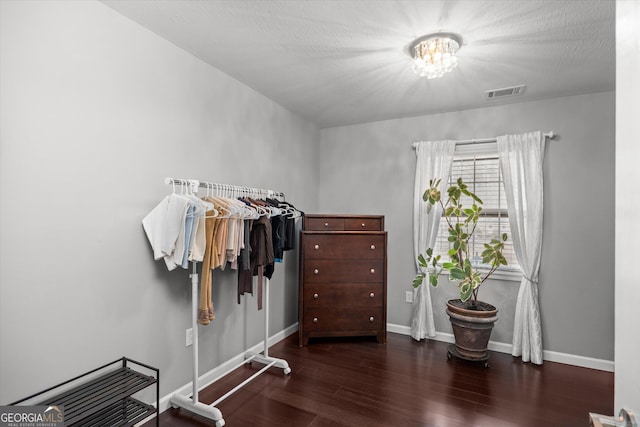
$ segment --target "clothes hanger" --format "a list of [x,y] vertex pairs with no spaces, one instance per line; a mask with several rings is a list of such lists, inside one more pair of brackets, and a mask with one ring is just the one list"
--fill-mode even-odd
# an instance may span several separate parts
[[[205,218],[215,218],[219,216],[220,212],[216,209],[214,204],[209,201],[205,200],[209,197],[210,193],[210,183],[206,182],[205,184],[206,192],[206,196],[202,199],[200,199],[205,208]],[[209,214],[213,211],[213,215]]]
[[219,218],[233,218],[237,213],[234,208],[234,206],[229,203],[229,198],[225,197],[225,195],[228,187],[224,184],[220,184],[216,183],[212,185],[212,191],[216,193],[210,196],[219,203],[221,208],[223,212]]

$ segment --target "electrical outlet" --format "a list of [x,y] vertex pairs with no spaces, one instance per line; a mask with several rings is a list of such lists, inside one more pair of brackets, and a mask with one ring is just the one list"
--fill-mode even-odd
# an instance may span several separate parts
[[187,329],[186,328],[186,332],[185,337],[186,335],[185,347],[189,347],[189,346],[193,345],[193,329],[191,328]]
[[408,303],[413,303],[413,292],[411,291],[406,291],[405,294],[405,302]]

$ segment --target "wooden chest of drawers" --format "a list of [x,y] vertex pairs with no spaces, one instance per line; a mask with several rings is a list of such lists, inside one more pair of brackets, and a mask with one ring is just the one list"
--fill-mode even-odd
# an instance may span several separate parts
[[307,345],[310,337],[357,336],[376,336],[378,342],[386,343],[386,256],[387,234],[384,230],[384,217],[360,215],[306,215],[301,236],[299,308],[299,345]]

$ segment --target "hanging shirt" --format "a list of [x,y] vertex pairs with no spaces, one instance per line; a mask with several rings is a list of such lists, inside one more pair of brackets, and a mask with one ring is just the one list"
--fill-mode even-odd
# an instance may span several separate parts
[[199,217],[205,215],[202,211],[202,204],[201,206],[198,200],[190,202],[185,220],[185,245],[181,262],[180,264],[182,268],[186,269],[188,268],[189,256],[192,250],[194,240]]
[[258,310],[262,309],[262,288],[263,276],[267,276],[270,280],[273,271],[274,255],[273,250],[272,233],[270,220],[266,216],[262,216],[254,222],[251,234],[251,245],[252,251],[250,255],[253,276],[258,276]]
[[274,261],[279,263],[283,262],[283,256],[285,240],[285,218],[281,215],[276,215],[271,217],[272,237],[274,256]]
[[[142,222],[144,230],[153,250],[155,260],[164,259],[173,255],[179,242],[178,241],[182,234],[182,245],[184,245],[184,228],[185,220],[189,204],[189,199],[183,196],[176,194],[170,194],[163,199],[148,215],[143,218]],[[167,267],[171,270],[176,267],[171,268],[168,263]],[[184,246],[180,246],[179,250],[183,250]]]
[[202,262],[204,258],[204,255],[206,247],[206,223],[205,216],[203,215],[198,217],[194,240],[189,257],[189,261],[196,262]]
[[241,304],[241,295],[248,293],[253,294],[253,277],[251,269],[251,263],[250,259],[251,249],[251,245],[250,238],[253,220],[251,219],[245,219],[243,224],[244,232],[244,244],[238,257],[238,281],[237,294],[238,304]]

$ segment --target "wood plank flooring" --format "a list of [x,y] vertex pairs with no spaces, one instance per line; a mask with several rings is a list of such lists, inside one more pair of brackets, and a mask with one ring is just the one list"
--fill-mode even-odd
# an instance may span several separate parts
[[[381,426],[434,427],[518,427],[549,426],[576,427],[589,425],[588,412],[613,415],[614,377],[612,373],[547,362],[542,367],[524,363],[510,355],[492,352],[488,370],[479,364],[447,359],[447,344],[433,341],[417,342],[408,336],[389,333],[386,346],[369,339],[315,339],[305,348],[298,347],[296,333],[270,348],[270,355],[288,360],[293,374],[284,376],[281,369],[273,368],[218,405],[228,427],[260,426],[327,427]],[[260,367],[246,365],[229,374],[200,393],[200,401],[211,403],[255,372]],[[170,409],[161,415],[160,425],[172,427],[211,426],[211,422],[182,410]]]

